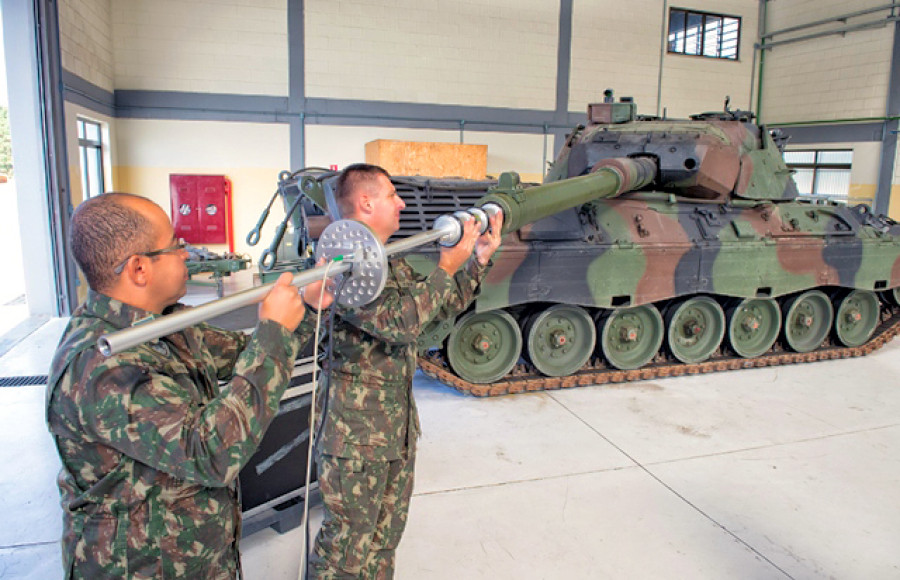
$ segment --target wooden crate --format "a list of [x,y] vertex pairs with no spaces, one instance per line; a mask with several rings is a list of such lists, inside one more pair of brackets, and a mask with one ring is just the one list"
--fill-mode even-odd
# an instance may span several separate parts
[[487,162],[487,145],[400,141],[379,139],[367,143],[365,147],[366,162],[384,167],[391,175],[420,175],[438,177],[460,177],[472,179],[485,179]]

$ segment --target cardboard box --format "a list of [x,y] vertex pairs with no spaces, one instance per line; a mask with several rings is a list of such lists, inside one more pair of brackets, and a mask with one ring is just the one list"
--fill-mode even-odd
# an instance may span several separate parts
[[481,180],[486,178],[487,154],[487,145],[398,141],[380,139],[366,143],[365,150],[366,162],[384,167],[391,175],[419,175],[437,177],[458,177]]

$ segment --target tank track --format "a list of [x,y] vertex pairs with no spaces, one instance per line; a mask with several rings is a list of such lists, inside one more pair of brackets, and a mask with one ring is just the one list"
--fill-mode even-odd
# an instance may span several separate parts
[[613,383],[617,383],[700,374],[856,357],[866,355],[880,348],[900,333],[900,307],[884,307],[881,313],[881,322],[867,343],[856,347],[837,346],[829,339],[820,349],[806,353],[798,353],[784,350],[778,343],[766,354],[753,358],[743,358],[728,354],[718,354],[703,363],[689,364],[681,363],[663,351],[659,352],[652,363],[638,369],[628,370],[609,369],[598,359],[592,360],[575,374],[559,377],[549,377],[538,374],[530,365],[520,363],[501,380],[491,384],[477,384],[466,381],[453,373],[440,350],[418,357],[419,368],[427,375],[461,392],[480,397],[487,397]]

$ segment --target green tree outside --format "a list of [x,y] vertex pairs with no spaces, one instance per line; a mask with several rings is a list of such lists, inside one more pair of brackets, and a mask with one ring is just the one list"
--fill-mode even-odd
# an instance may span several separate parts
[[8,115],[8,108],[4,106],[0,106],[0,173],[4,173],[11,176],[13,171],[13,165],[12,148],[10,130]]

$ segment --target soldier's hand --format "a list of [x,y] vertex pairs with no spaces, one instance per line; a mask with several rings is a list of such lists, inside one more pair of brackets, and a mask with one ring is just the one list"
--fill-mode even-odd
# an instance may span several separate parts
[[[335,283],[331,277],[317,282],[310,283],[301,290],[301,296],[306,304],[317,310],[322,310],[327,308],[334,302],[334,296],[333,294]],[[323,257],[316,262],[317,267],[325,265],[326,259]],[[324,286],[324,295],[322,292]]]
[[483,266],[487,264],[492,256],[500,245],[502,236],[501,233],[503,220],[503,216],[502,212],[498,212],[489,218],[489,228],[478,239],[475,246],[476,257],[479,263]]
[[280,324],[292,333],[302,321],[305,314],[304,304],[297,288],[291,285],[293,277],[290,273],[284,272],[278,279],[273,287],[260,304],[258,311],[260,320],[272,320]]
[[468,259],[472,255],[478,235],[476,224],[474,219],[464,221],[462,225],[463,231],[460,240],[455,246],[442,248],[438,266],[452,276]]

